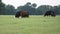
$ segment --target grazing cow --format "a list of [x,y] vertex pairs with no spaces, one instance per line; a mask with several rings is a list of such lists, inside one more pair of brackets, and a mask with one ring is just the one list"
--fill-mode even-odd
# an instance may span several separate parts
[[55,17],[56,16],[54,11],[50,11],[52,10],[48,11],[43,15],[46,16],[51,16]]
[[21,14],[22,19],[24,17],[29,17],[29,12],[25,11],[21,11],[20,16]]
[[25,17],[29,17],[29,12],[27,11],[20,11],[16,13],[15,17],[18,18],[21,16],[21,18]]
[[15,16],[17,18],[21,17],[20,16],[20,11],[16,13]]

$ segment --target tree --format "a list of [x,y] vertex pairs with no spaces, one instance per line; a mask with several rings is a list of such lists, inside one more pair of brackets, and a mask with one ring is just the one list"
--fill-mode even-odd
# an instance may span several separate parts
[[0,1],[1,3],[1,0]]
[[35,3],[33,3],[32,6],[34,8],[38,5]]
[[5,4],[1,2],[1,0],[0,1],[0,14],[4,14],[5,8]]
[[[17,9],[17,11],[19,11],[24,10],[29,11],[30,16],[31,15],[35,15],[36,11],[36,10],[37,9],[32,7],[30,2],[27,2],[29,3],[25,3],[27,4],[23,6],[19,6]],[[34,6],[35,8],[35,5]]]
[[52,9],[53,7],[49,5],[42,5],[37,8],[38,13],[43,14],[47,11]]
[[55,14],[60,15],[60,5],[56,6],[54,6],[53,9],[54,12],[55,10]]
[[5,14],[8,15],[14,15],[16,11],[14,6],[10,5],[7,5],[5,8]]
[[31,6],[31,4],[32,3],[28,2],[24,5],[27,6]]

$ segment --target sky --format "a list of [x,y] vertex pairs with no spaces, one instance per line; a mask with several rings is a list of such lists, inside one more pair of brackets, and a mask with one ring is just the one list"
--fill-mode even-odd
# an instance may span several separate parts
[[37,7],[41,5],[49,5],[53,6],[60,5],[60,0],[3,0],[1,1],[7,5],[9,4],[14,6],[16,8],[19,6],[23,6],[24,5],[28,2],[31,2],[31,4],[36,3],[37,5]]

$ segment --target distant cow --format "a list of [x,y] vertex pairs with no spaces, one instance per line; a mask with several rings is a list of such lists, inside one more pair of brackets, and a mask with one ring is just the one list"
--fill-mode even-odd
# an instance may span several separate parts
[[55,17],[56,16],[54,11],[50,11],[52,10],[48,11],[43,15],[46,16],[51,16]]
[[27,11],[20,11],[16,13],[15,17],[18,18],[21,16],[21,18],[25,17],[29,17],[29,12]]

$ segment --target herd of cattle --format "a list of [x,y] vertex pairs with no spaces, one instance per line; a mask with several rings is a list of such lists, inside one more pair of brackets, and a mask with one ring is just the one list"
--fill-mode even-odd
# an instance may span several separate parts
[[[29,12],[27,11],[18,11],[17,13],[16,11],[15,17],[18,18],[21,16],[21,18],[28,17],[29,17]],[[55,17],[56,16],[54,11],[48,10],[50,11],[45,11],[47,12],[43,15],[46,16],[51,16]]]

